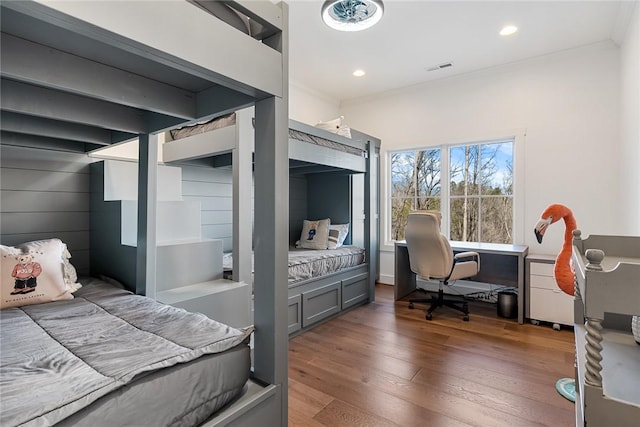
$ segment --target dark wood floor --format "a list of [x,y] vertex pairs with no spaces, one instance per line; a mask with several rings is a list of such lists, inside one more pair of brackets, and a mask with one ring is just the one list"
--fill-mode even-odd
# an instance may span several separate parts
[[472,303],[470,322],[463,322],[457,312],[444,308],[437,310],[432,321],[425,321],[423,309],[408,310],[406,302],[394,303],[392,286],[377,285],[375,302],[351,311],[290,340],[289,346],[289,426],[480,426],[506,426],[510,427],[543,426],[563,427],[574,425],[574,405],[555,392],[555,381],[560,378],[573,376],[574,347],[573,332],[569,330],[555,331],[549,326],[518,325],[516,321],[498,318],[495,305],[484,303]]

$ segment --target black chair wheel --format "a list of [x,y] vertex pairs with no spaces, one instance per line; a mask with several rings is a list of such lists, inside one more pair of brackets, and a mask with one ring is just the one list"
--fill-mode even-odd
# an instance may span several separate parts
[[469,321],[469,317],[470,316],[466,315],[463,317],[463,321],[467,322]]
[[432,320],[432,314],[430,313],[426,313],[426,317],[425,315],[426,320]]
[[408,306],[409,309],[413,309],[414,307],[414,305],[411,301]]

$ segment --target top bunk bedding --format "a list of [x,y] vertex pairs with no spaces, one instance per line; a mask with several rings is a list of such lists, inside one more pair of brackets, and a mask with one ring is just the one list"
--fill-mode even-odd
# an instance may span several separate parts
[[[0,357],[2,408],[0,424],[6,426],[55,424],[77,413],[90,405],[109,412],[110,423],[125,425],[156,418],[142,402],[155,402],[159,409],[164,408],[158,425],[194,425],[201,422],[240,393],[249,376],[250,365],[248,340],[253,328],[239,330],[212,320],[203,315],[190,313],[129,292],[97,279],[83,280],[83,287],[75,293],[74,299],[4,309],[0,311],[0,327],[3,347]],[[202,371],[185,374],[184,370],[199,360],[215,360],[242,348],[245,356],[226,357],[225,364],[210,372],[212,364],[201,364]],[[172,384],[184,384],[182,397],[174,387],[159,387],[149,380],[156,377],[165,383],[170,377]],[[103,401],[111,399],[121,403],[123,397],[131,403],[116,409]],[[88,411],[88,415],[96,417],[95,411]]]
[[[357,141],[349,143],[343,139],[347,138],[334,132],[327,131],[290,120],[290,125],[288,131],[290,139],[305,142],[361,157],[366,157],[366,147]],[[236,125],[236,113],[229,114],[191,125],[180,127],[169,132],[170,140],[175,141],[196,135],[200,135],[208,132],[227,127]]]

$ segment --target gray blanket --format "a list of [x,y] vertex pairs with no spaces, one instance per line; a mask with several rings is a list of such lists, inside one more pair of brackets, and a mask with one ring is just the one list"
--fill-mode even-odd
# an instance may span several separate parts
[[74,413],[104,395],[129,383],[138,375],[196,359],[201,355],[222,352],[242,343],[251,334],[252,329],[238,330],[212,320],[203,315],[190,313],[100,282],[86,285],[74,295],[76,299],[0,310],[1,349],[0,354],[0,394],[2,402],[0,426],[30,426],[51,425]]

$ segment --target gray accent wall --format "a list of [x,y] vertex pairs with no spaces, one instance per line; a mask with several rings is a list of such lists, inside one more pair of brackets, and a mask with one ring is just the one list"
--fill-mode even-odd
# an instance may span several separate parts
[[90,239],[89,233],[90,221],[90,181],[89,164],[92,160],[83,153],[7,145],[4,140],[0,146],[0,214],[0,240],[2,244],[12,246],[28,241],[52,238],[58,238],[65,242],[72,256],[71,262],[76,268],[79,275],[89,275],[89,265]]
[[299,240],[302,230],[303,221],[306,219],[312,219],[307,216],[307,179],[305,175],[292,175],[289,179],[289,242],[290,246],[294,246],[296,241]]

